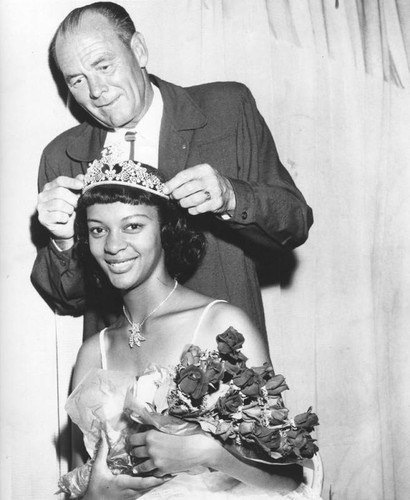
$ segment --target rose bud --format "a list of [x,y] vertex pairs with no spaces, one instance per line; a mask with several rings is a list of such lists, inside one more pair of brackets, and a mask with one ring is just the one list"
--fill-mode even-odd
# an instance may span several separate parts
[[217,359],[212,359],[207,365],[205,373],[208,381],[208,384],[211,384],[215,386],[220,380],[222,380],[224,373],[224,365]]
[[269,396],[273,396],[281,394],[283,391],[288,389],[288,387],[283,376],[284,375],[277,375],[269,379],[263,387],[266,389]]
[[262,414],[261,408],[258,406],[253,406],[255,407],[244,409],[242,409],[242,412],[244,420],[248,420],[250,419],[254,420],[259,421],[260,418]]
[[208,387],[208,382],[204,373],[200,368],[194,365],[191,365],[186,368],[182,369],[180,373],[179,372],[178,382],[177,382],[181,391],[190,396],[194,399],[199,399],[207,393]]
[[219,352],[224,355],[236,355],[241,348],[244,342],[244,336],[231,326],[226,331],[216,337],[217,344]]
[[257,423],[256,422],[252,435],[253,439],[257,442],[267,451],[273,450],[277,450],[280,446],[281,442],[281,436],[278,430],[269,429]]
[[273,367],[269,363],[265,362],[262,366],[256,367],[252,367],[255,373],[256,373],[266,380],[267,380],[274,377],[275,375]]
[[288,431],[287,436],[287,440],[294,453],[298,456],[301,457],[301,455],[300,451],[307,443],[306,435],[307,437],[308,435],[305,430],[299,429],[301,430],[292,430]]
[[230,423],[223,421],[219,421],[217,426],[215,430],[215,435],[217,435],[224,441],[225,441],[230,438],[234,438],[235,436],[235,431],[231,423]]
[[199,347],[192,344],[188,346],[188,347],[183,353],[181,356],[181,364],[185,367],[195,364],[199,364],[201,351]]
[[301,456],[305,458],[312,458],[319,450],[311,436],[306,436],[306,441],[302,448],[300,450]]
[[314,426],[318,425],[319,423],[317,415],[314,413],[312,413],[312,407],[309,407],[308,411],[299,415],[295,416],[294,421],[296,426],[300,428],[308,430],[309,432],[313,430]]
[[255,397],[259,395],[260,389],[263,382],[260,378],[252,369],[247,368],[236,375],[232,379],[235,385],[239,387],[244,395],[249,396],[253,396]]
[[241,436],[247,437],[253,433],[255,426],[255,422],[251,421],[247,422],[241,422],[239,426],[239,432]]
[[280,408],[282,409],[273,409],[270,411],[271,419],[271,425],[279,425],[283,423],[286,419],[288,415],[289,410],[285,408]]
[[242,406],[243,402],[241,397],[239,391],[235,390],[229,390],[224,396],[219,398],[216,404],[216,408],[218,412],[222,417],[230,415],[237,412],[240,406]]

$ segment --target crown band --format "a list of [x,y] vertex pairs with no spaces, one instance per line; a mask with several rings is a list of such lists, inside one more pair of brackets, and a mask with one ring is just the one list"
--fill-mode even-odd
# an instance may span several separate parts
[[118,161],[118,156],[111,146],[103,149],[101,158],[90,163],[84,178],[83,193],[96,186],[103,185],[121,185],[134,187],[157,195],[167,199],[170,197],[164,193],[164,184],[156,174],[149,171],[152,167],[143,164],[139,162],[135,163],[133,160]]

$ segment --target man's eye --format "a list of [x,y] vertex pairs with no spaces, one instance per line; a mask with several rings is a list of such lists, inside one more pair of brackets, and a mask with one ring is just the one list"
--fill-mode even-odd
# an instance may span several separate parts
[[99,67],[100,71],[105,72],[109,71],[111,69],[111,65],[109,64],[104,64]]
[[84,77],[78,77],[70,81],[70,87],[76,89],[74,88],[78,88],[84,81]]

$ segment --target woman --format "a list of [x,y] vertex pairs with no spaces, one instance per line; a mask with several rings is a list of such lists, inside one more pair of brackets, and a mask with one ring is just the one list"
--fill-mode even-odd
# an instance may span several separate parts
[[[103,288],[105,280],[121,293],[124,314],[115,324],[87,340],[80,349],[74,371],[73,386],[77,386],[91,368],[98,368],[140,376],[151,362],[165,367],[178,364],[184,346],[195,343],[203,348],[215,349],[215,336],[233,325],[238,331],[246,332],[246,354],[252,366],[259,366],[269,359],[268,348],[245,313],[224,301],[215,301],[180,285],[177,280],[192,272],[199,262],[203,249],[203,237],[188,228],[179,208],[162,193],[162,183],[155,174],[132,162],[114,165],[105,155],[102,161],[94,161],[86,176],[84,192],[79,201],[77,212],[77,228],[80,244],[88,250],[103,275],[96,278]],[[113,475],[106,465],[108,447],[104,436],[97,454],[85,500],[102,499],[133,499],[145,494],[147,498],[187,498],[195,494],[203,498],[239,498],[257,497],[282,498],[315,498],[308,488],[285,474],[272,473],[272,469],[252,465],[233,456],[215,439],[204,433],[187,436],[178,436],[161,433],[155,429],[132,435],[129,439],[131,454],[143,461],[136,467],[140,476]],[[220,471],[223,480],[219,488],[213,484],[211,492],[204,479],[206,474],[192,475],[185,473],[198,467]],[[81,464],[83,457],[78,452],[74,456],[74,466]]]

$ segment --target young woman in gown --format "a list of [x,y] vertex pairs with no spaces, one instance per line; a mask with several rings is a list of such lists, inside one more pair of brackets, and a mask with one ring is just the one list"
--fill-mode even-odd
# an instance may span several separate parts
[[[259,366],[269,360],[268,346],[244,312],[228,303],[199,294],[179,284],[177,280],[193,271],[199,262],[204,247],[203,236],[188,228],[182,209],[156,190],[124,182],[118,182],[105,179],[103,183],[90,181],[80,198],[77,211],[77,232],[80,246],[92,256],[94,267],[100,271],[99,287],[114,287],[122,297],[124,315],[113,325],[87,340],[80,349],[74,370],[73,387],[77,385],[92,368],[125,372],[135,376],[142,376],[149,363],[165,366],[176,365],[185,346],[192,343],[204,348],[216,348],[215,336],[232,326],[245,336],[244,352],[249,359],[249,366]],[[214,438],[203,433],[190,436],[176,436],[151,430],[130,436],[129,441],[132,454],[145,461],[138,465],[139,476],[113,475],[105,463],[109,445],[103,436],[94,462],[89,485],[84,500],[129,500],[141,497],[148,499],[197,498],[218,500],[238,498],[300,499],[317,498],[310,489],[286,471],[286,467],[257,466],[233,456]],[[73,466],[81,465],[85,461],[84,453],[74,451]],[[188,473],[199,466],[208,472],[194,475]],[[132,340],[131,333],[133,323],[139,325]]]

